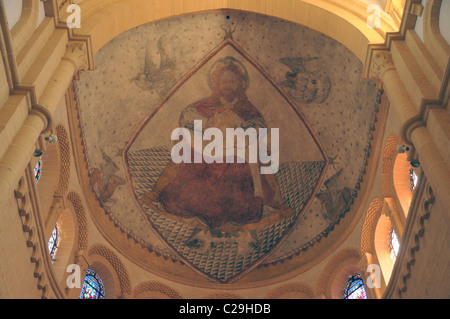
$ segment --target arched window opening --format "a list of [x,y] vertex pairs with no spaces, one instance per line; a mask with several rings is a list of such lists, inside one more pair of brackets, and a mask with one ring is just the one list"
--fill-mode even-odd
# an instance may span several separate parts
[[104,299],[105,293],[104,285],[103,284],[101,279],[98,275],[97,273],[90,269],[88,269],[86,273],[85,279],[83,284],[79,298],[80,299]]
[[415,188],[416,188],[418,180],[418,177],[413,168],[411,166],[410,171],[410,186],[411,192],[414,192]]
[[39,180],[41,176],[42,164],[42,159],[39,159],[35,166],[34,170],[34,174],[36,183],[38,183]]
[[343,293],[343,299],[368,299],[367,296],[363,280],[360,273],[351,276],[348,280],[345,286]]
[[389,238],[388,242],[390,254],[392,261],[395,263],[398,253],[400,245],[398,239],[398,238],[393,228],[391,228],[389,232]]
[[408,161],[407,154],[405,153],[398,154],[394,163],[393,172],[393,178],[394,188],[399,202],[405,216],[407,218],[408,214],[413,194],[411,191],[411,170],[412,166],[410,161]]
[[54,260],[56,252],[59,244],[59,226],[57,222],[48,241],[48,247],[50,256],[53,262],[55,259]]

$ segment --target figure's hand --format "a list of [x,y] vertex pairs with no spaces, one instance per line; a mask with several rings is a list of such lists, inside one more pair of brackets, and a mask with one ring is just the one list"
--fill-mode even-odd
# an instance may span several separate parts
[[144,194],[141,198],[141,202],[149,206],[153,206],[154,204],[152,203],[159,201],[159,193],[157,190],[153,189],[152,190]]

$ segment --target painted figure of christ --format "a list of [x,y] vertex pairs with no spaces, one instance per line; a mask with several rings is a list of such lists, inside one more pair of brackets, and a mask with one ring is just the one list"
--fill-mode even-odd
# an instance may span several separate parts
[[[152,190],[144,195],[142,199],[143,203],[159,202],[166,212],[182,218],[197,218],[209,227],[216,229],[228,223],[240,225],[259,222],[263,216],[264,206],[278,208],[282,203],[277,184],[273,175],[260,173],[261,162],[251,163],[247,160],[243,161],[225,159],[220,162],[207,163],[203,161],[199,163],[194,161],[195,153],[199,151],[192,147],[191,155],[193,159],[188,163],[184,162],[178,163],[170,162],[164,170]],[[242,63],[232,57],[225,57],[215,62],[209,73],[209,86],[212,92],[209,96],[187,106],[181,113],[179,119],[180,127],[188,129],[194,137],[194,121],[202,121],[202,131],[211,128],[219,128],[225,137],[227,128],[240,128],[244,129],[253,128],[258,132],[260,128],[267,128],[266,122],[260,113],[247,97],[246,93],[249,83],[248,73]],[[247,146],[251,143],[256,141],[247,141]]]

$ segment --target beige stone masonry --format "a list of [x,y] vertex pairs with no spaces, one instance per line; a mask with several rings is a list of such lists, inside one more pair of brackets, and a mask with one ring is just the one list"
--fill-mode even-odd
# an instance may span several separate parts
[[[74,30],[75,35],[85,35],[91,37],[94,54],[114,37],[130,29],[146,23],[173,16],[217,9],[228,9],[243,10],[277,17],[301,24],[329,36],[349,48],[361,61],[365,60],[367,44],[372,43],[383,43],[387,32],[397,31],[395,26],[386,14],[381,15],[381,28],[370,28],[367,24],[367,19],[371,13],[366,12],[367,6],[359,1],[355,0],[288,0],[276,1],[254,0],[216,0],[194,1],[185,0],[181,1],[173,0],[163,1],[151,0],[100,0],[98,1],[84,1],[80,3],[82,15],[81,29]],[[68,13],[61,12],[61,22],[67,17]]]
[[50,38],[55,30],[55,26],[53,18],[46,17],[39,26],[33,33],[31,37],[20,52],[19,51],[16,58],[17,60],[19,77],[22,79],[25,75],[28,70],[31,66],[38,55],[46,44],[48,39]]
[[40,107],[32,113],[29,114],[27,119],[16,136],[2,159],[0,163],[0,203],[2,203],[7,194],[12,190],[24,168],[30,160],[35,148],[35,144],[41,133],[51,125],[48,120],[56,110],[75,74],[80,69],[86,67],[87,63],[85,43],[71,43],[66,49],[65,55],[59,64],[56,70],[46,86],[39,99]]
[[27,86],[34,87],[35,95],[40,104],[40,97],[46,88],[48,83],[51,83],[51,78],[58,67],[60,59],[65,53],[68,40],[67,31],[60,29],[54,31],[52,35],[31,66],[22,80],[22,85]]
[[25,95],[13,95],[0,107],[0,158],[2,158],[4,154],[7,150],[12,141],[26,119],[29,111],[29,101]]
[[38,20],[39,10],[39,1],[31,0],[23,0],[22,9],[22,13],[19,21],[15,24],[11,30],[11,34],[13,43],[13,50],[16,52],[20,52],[25,45],[36,26]]
[[[399,126],[404,127],[406,124],[411,125],[411,119],[415,119],[420,110],[415,102],[410,96],[401,77],[395,68],[388,52],[375,52],[372,64],[372,76],[376,76],[382,80],[384,89],[390,101],[391,106],[400,120]],[[438,197],[442,197],[442,199],[450,208],[450,198],[449,194],[450,184],[450,171],[427,128],[418,123],[409,130],[412,142],[419,156],[419,160],[426,174]]]

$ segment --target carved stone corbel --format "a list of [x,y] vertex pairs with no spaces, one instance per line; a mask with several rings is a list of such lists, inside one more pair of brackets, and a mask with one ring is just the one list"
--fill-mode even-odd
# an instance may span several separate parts
[[76,74],[80,71],[88,69],[89,65],[88,50],[86,42],[80,41],[71,41],[67,44],[67,48],[64,57],[61,59],[72,63]]
[[377,50],[373,52],[370,63],[369,72],[369,78],[382,80],[384,75],[387,71],[395,69],[392,59],[391,52],[384,50]]

